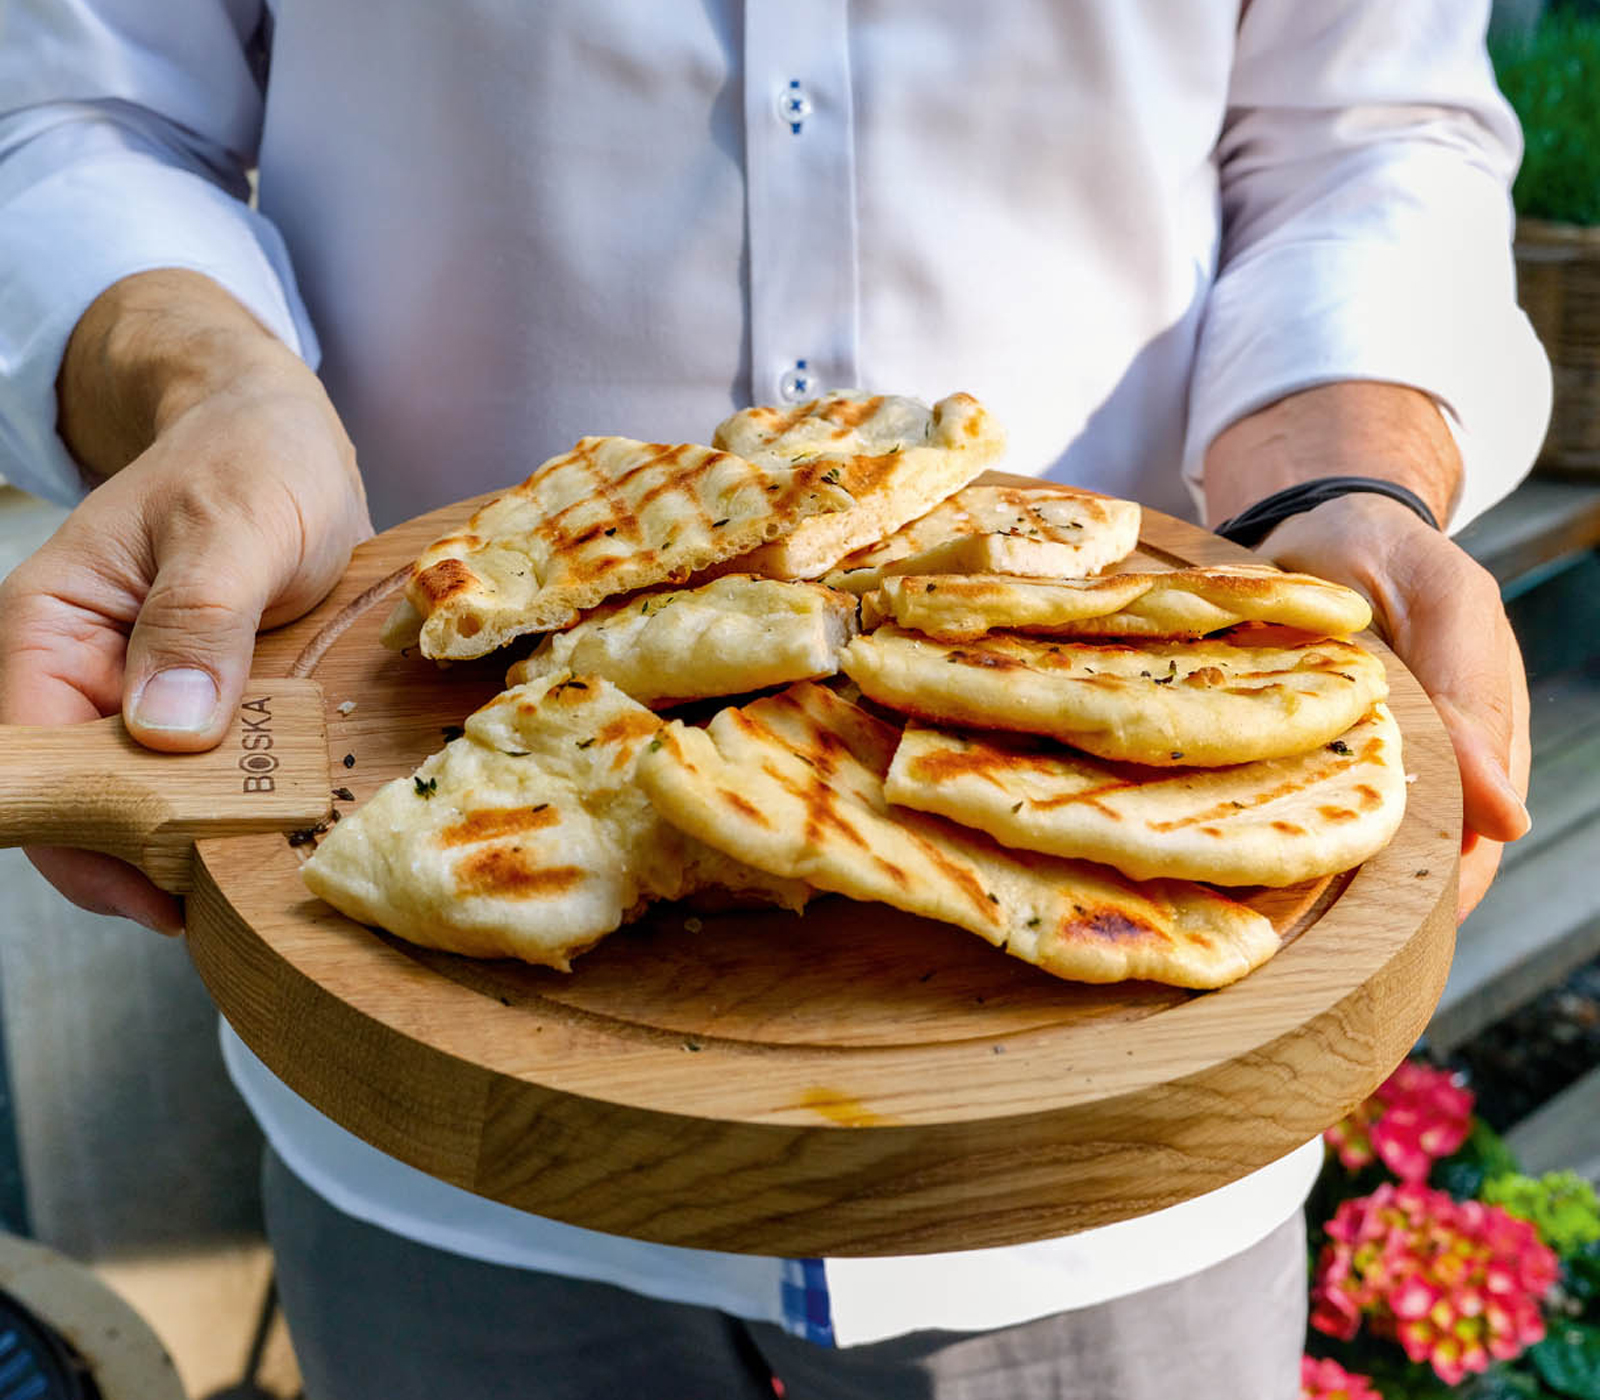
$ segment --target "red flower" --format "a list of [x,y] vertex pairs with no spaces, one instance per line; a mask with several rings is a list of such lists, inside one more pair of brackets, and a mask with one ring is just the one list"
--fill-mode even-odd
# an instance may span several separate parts
[[1449,1073],[1411,1060],[1404,1061],[1376,1091],[1347,1117],[1325,1131],[1325,1138],[1347,1169],[1354,1171],[1379,1158],[1400,1181],[1424,1181],[1434,1161],[1455,1152],[1469,1135],[1474,1096]]
[[1493,1360],[1512,1358],[1545,1335],[1540,1303],[1558,1277],[1558,1260],[1529,1223],[1477,1201],[1461,1202],[1415,1183],[1385,1184],[1368,1196],[1344,1201],[1329,1224],[1313,1287],[1311,1324],[1326,1334],[1349,1340],[1367,1316],[1376,1335],[1396,1338],[1412,1361],[1427,1361],[1442,1380],[1454,1386],[1469,1372],[1484,1372]]
[[1332,1359],[1316,1359],[1308,1355],[1302,1357],[1300,1400],[1383,1400],[1381,1394],[1372,1387],[1367,1377],[1345,1371],[1341,1365]]

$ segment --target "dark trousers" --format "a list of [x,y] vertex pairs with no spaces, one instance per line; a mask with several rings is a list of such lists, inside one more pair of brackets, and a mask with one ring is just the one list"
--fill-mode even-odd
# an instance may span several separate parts
[[1157,1400],[1297,1400],[1306,1310],[1304,1225],[1299,1215],[1254,1246],[1193,1277],[1100,1304],[989,1332],[926,1331],[838,1351],[809,1344],[770,1325],[740,1321],[712,1309],[652,1300],[616,1287],[483,1263],[412,1242],[343,1214],[305,1185],[269,1150],[264,1167],[264,1195],[282,1302],[310,1400],[773,1400],[772,1375],[781,1377],[788,1400]]

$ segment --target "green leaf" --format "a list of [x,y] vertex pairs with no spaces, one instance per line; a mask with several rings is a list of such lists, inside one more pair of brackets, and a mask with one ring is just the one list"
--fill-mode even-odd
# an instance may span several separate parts
[[1600,224],[1600,104],[1593,99],[1600,82],[1600,12],[1593,6],[1566,5],[1552,6],[1539,26],[1526,40],[1497,43],[1493,54],[1499,85],[1516,112],[1525,133],[1525,155],[1512,192],[1517,209],[1521,214],[1581,224]]
[[1558,1394],[1576,1400],[1600,1400],[1600,1327],[1580,1322],[1558,1321],[1553,1324],[1546,1338],[1529,1349],[1528,1355],[1539,1377]]
[[[1594,1306],[1600,1298],[1600,1242],[1589,1242],[1564,1258],[1562,1286],[1570,1296],[1585,1305],[1586,1316],[1591,1312],[1600,1312],[1600,1308]],[[1592,1320],[1600,1321],[1599,1317]]]
[[1436,1163],[1429,1177],[1430,1185],[1446,1191],[1459,1201],[1476,1198],[1486,1179],[1518,1172],[1518,1163],[1515,1155],[1500,1136],[1481,1119],[1474,1116],[1468,1137],[1456,1153]]

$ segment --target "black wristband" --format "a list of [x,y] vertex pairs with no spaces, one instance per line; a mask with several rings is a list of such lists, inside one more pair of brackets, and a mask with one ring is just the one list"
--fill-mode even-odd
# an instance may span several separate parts
[[1256,545],[1277,525],[1291,516],[1308,511],[1347,494],[1364,492],[1386,496],[1405,505],[1436,530],[1442,528],[1432,510],[1416,493],[1392,481],[1358,476],[1330,476],[1297,483],[1264,498],[1215,528],[1214,533],[1235,543],[1248,547]]

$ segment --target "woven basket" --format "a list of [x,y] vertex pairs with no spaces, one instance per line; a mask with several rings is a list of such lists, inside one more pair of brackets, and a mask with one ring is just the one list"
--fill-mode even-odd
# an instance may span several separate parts
[[1554,402],[1551,425],[1537,464],[1544,470],[1585,475],[1600,474],[1600,227],[1584,227],[1527,219],[1518,220],[1515,245],[1520,301],[1550,358],[1554,383]]

